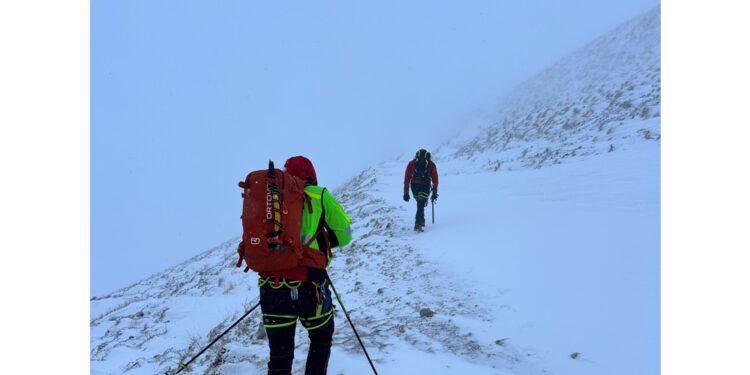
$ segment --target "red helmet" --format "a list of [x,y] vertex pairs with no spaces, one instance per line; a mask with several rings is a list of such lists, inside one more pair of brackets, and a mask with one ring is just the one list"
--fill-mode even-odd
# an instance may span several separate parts
[[290,158],[285,162],[284,167],[285,172],[289,173],[294,176],[300,178],[309,182],[314,185],[317,185],[317,178],[315,170],[313,165],[310,160],[303,156],[295,156]]

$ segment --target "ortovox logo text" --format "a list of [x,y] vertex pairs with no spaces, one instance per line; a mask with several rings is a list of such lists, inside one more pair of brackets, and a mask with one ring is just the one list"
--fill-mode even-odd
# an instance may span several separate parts
[[273,204],[273,199],[272,195],[270,191],[267,192],[266,201],[266,219],[268,220],[272,220],[273,218],[273,212],[272,208]]

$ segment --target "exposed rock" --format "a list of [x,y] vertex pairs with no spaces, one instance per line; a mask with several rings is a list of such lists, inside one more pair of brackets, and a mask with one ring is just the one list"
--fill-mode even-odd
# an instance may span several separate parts
[[435,313],[430,309],[428,308],[422,308],[419,313],[420,313],[420,317],[425,318],[433,317]]

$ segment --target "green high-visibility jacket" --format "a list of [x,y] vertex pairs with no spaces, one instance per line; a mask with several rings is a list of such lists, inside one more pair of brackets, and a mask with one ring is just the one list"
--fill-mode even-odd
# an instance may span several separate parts
[[[325,215],[324,219],[329,229],[329,240],[333,247],[341,247],[350,243],[352,239],[350,223],[350,217],[330,192],[322,187],[314,185],[309,185],[305,187],[306,194],[311,198],[312,206],[312,213],[309,212],[307,208],[303,209],[300,236],[302,243],[306,243],[316,234],[323,209],[321,203],[324,207]],[[309,247],[320,250],[317,241],[312,241]],[[329,258],[327,263],[331,263]]]

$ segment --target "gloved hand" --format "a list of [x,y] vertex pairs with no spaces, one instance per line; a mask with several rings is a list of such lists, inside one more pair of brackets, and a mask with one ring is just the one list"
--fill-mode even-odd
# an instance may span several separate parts
[[438,193],[437,192],[433,190],[430,200],[434,202],[435,201],[436,201],[438,197]]
[[405,202],[408,202],[410,199],[409,193],[408,192],[404,192],[404,194],[403,198]]

